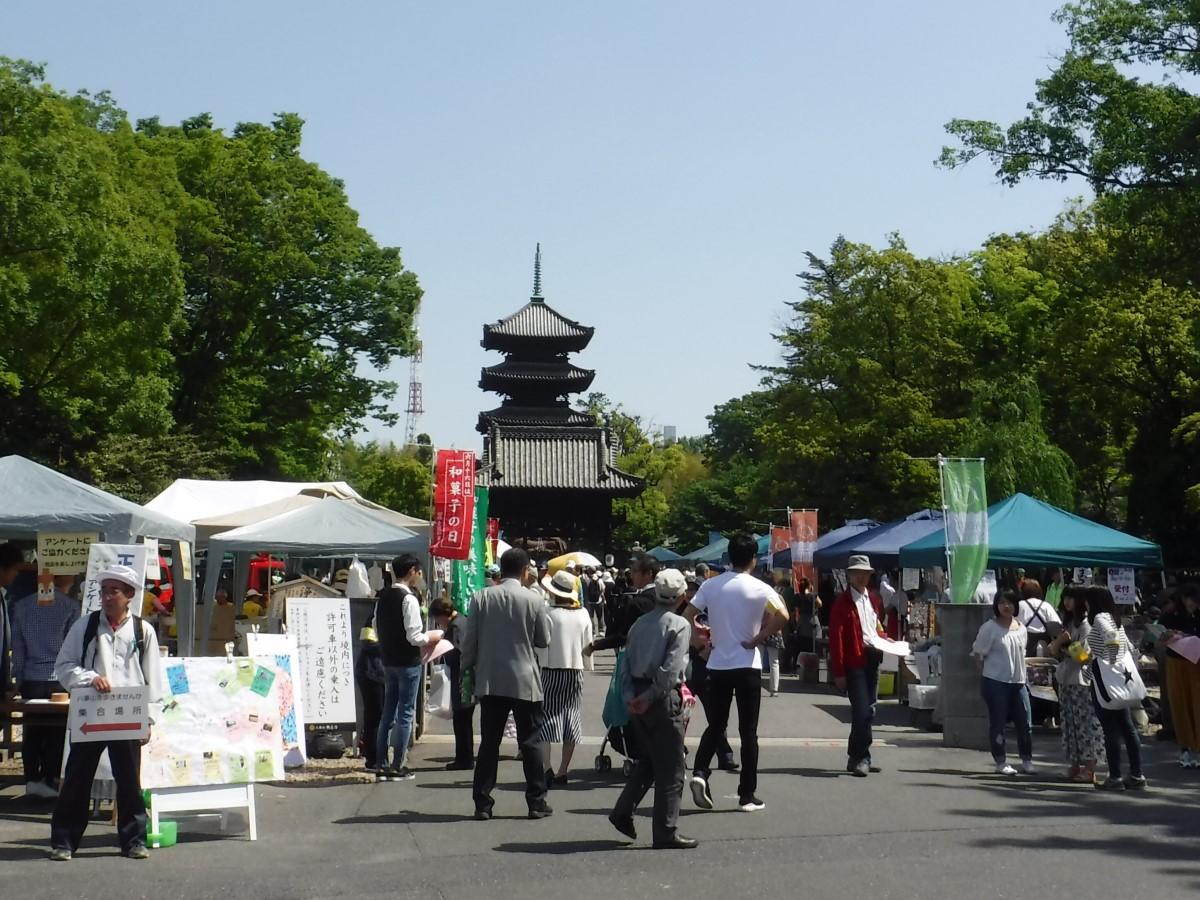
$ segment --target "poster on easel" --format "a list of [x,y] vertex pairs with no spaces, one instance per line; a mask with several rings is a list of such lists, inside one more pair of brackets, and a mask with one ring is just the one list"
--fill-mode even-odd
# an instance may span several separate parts
[[142,752],[141,786],[147,789],[177,788],[273,781],[284,779],[281,698],[294,692],[290,675],[269,656],[260,658],[195,657],[162,659],[164,694],[161,713]]
[[299,653],[297,640],[293,635],[253,632],[246,635],[247,653],[252,658],[273,658],[278,666],[291,677],[292,690],[279,692],[281,732],[285,752],[284,761],[285,766],[302,766],[307,760],[304,732],[305,727],[302,680],[299,676]]

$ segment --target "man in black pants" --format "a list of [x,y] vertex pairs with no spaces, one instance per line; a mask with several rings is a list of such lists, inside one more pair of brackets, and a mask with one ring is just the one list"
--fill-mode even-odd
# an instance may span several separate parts
[[[147,685],[146,699],[151,715],[162,697],[161,673],[155,630],[130,614],[129,606],[144,577],[129,566],[115,565],[99,573],[102,611],[80,618],[69,631],[55,665],[56,680],[67,689],[90,688],[104,694],[116,689]],[[77,849],[88,822],[91,786],[101,753],[107,748],[116,787],[118,833],[123,855],[134,860],[149,857],[145,844],[146,816],[140,783],[141,742],[134,739],[72,743],[51,826],[51,861],[68,861]]]
[[509,712],[513,713],[523,763],[529,819],[542,819],[553,813],[546,801],[546,784],[541,745],[538,735],[542,722],[542,691],[539,662],[534,649],[549,647],[551,632],[547,604],[541,595],[527,588],[529,557],[525,550],[513,547],[501,556],[501,583],[478,592],[472,599],[461,650],[463,669],[474,667],[474,687],[481,711],[480,744],[476,760],[473,788],[476,820],[489,820],[492,816],[500,744]]
[[706,667],[711,691],[710,717],[696,755],[691,786],[693,798],[701,809],[712,809],[713,803],[708,781],[711,776],[710,766],[719,742],[726,732],[730,707],[736,696],[741,744],[741,770],[739,788],[739,809],[748,812],[760,811],[766,805],[756,796],[758,752],[757,728],[761,699],[762,647],[769,636],[781,630],[786,623],[786,608],[774,590],[751,574],[756,562],[757,542],[748,534],[737,534],[729,539],[729,554],[733,570],[705,582],[685,610],[685,616],[691,623],[701,614],[707,615],[712,649]]

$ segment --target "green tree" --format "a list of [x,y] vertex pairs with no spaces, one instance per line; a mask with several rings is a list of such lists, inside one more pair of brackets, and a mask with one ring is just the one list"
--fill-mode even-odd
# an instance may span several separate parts
[[6,421],[0,432],[0,453],[20,452],[78,472],[81,452],[116,433],[162,438],[173,423],[169,411],[173,379],[165,343],[180,319],[182,283],[174,242],[173,206],[183,197],[170,167],[146,152],[108,96],[65,95],[45,83],[42,67],[0,58],[0,391]]
[[279,114],[270,125],[243,122],[227,136],[204,114],[167,128],[154,119],[139,122],[140,143],[150,153],[172,165],[185,192],[176,239],[184,276],[185,316],[170,337],[178,372],[173,411],[176,421],[223,448],[239,475],[310,476],[322,467],[334,436],[355,433],[369,416],[391,423],[396,416],[385,407],[396,386],[363,373],[362,361],[379,370],[414,347],[412,322],[421,294],[414,274],[404,269],[397,248],[380,247],[360,225],[340,182],[300,155],[302,120],[294,114]]
[[[942,163],[954,167],[983,156],[991,160],[1001,181],[1014,184],[1026,178],[1082,179],[1097,195],[1085,237],[1102,250],[1065,267],[1081,270],[1094,292],[1073,304],[1073,320],[1087,332],[1080,343],[1098,365],[1098,376],[1119,387],[1119,406],[1129,408],[1128,429],[1108,427],[1100,454],[1111,458],[1113,447],[1122,447],[1129,484],[1125,526],[1154,536],[1174,561],[1195,560],[1200,515],[1186,512],[1188,489],[1200,483],[1200,446],[1189,438],[1188,418],[1200,405],[1200,339],[1195,295],[1200,273],[1200,143],[1196,140],[1200,101],[1193,88],[1200,69],[1200,16],[1192,0],[1089,0],[1064,6],[1056,16],[1065,25],[1070,46],[1052,73],[1038,83],[1027,116],[1005,128],[987,121],[956,119],[946,127],[960,143],[943,151]],[[1079,237],[1052,235],[1060,248]],[[1092,396],[1100,401],[1114,395],[1111,390]]]
[[428,519],[431,513],[433,478],[429,465],[420,459],[415,448],[399,448],[393,443],[382,445],[374,441],[361,445],[347,439],[341,443],[335,456],[335,463],[327,474],[346,481],[365,498],[396,511],[422,519]]

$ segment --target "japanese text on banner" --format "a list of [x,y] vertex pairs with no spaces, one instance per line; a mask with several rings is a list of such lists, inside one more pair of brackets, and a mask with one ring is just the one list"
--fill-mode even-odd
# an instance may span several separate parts
[[435,507],[430,549],[431,555],[449,559],[463,560],[469,556],[474,518],[475,459],[473,451],[439,450],[437,456],[435,490]]

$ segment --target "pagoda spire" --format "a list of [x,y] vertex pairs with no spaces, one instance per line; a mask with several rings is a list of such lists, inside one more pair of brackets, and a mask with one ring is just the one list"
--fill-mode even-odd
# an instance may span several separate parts
[[532,300],[539,301],[543,299],[542,295],[541,276],[541,263],[540,242],[536,243],[534,270],[533,292],[531,298]]

